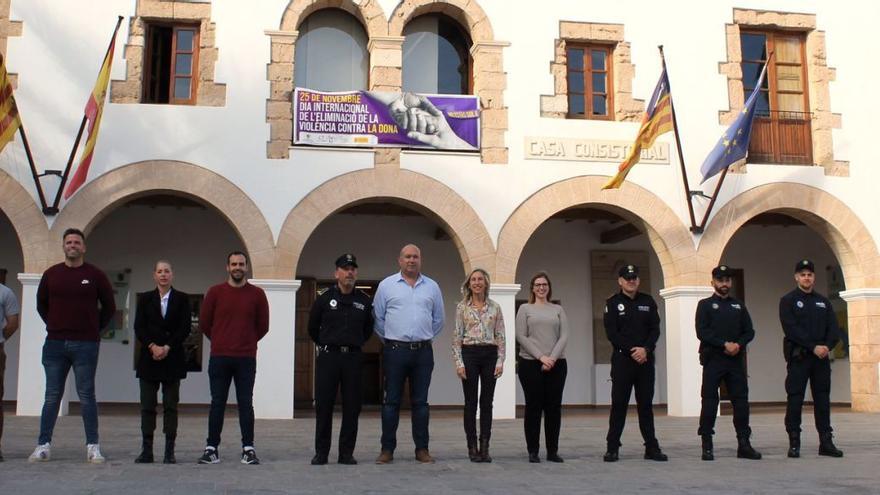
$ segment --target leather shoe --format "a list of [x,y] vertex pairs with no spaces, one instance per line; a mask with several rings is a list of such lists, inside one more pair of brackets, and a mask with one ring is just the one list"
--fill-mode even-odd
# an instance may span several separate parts
[[356,459],[351,455],[343,455],[338,458],[338,464],[349,465],[357,465],[358,463]]
[[614,450],[609,450],[604,454],[603,459],[604,462],[617,462],[619,459],[619,452]]
[[532,463],[539,463],[541,462],[538,452],[533,452],[535,453],[529,453],[529,462]]
[[327,455],[319,454],[315,454],[313,458],[311,460],[311,465],[326,465],[328,462],[328,457]]
[[668,456],[662,452],[659,447],[653,447],[645,449],[644,460],[650,460],[663,462],[668,461]]
[[557,463],[562,463],[565,461],[556,452],[552,452],[547,454],[547,461]]
[[419,463],[426,464],[434,463],[434,460],[429,453],[428,449],[415,449],[415,458]]
[[375,464],[389,464],[393,462],[393,452],[385,450],[382,450],[380,454],[376,459]]

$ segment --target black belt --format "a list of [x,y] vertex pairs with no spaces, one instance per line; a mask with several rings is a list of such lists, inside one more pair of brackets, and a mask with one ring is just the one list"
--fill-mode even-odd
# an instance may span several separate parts
[[423,348],[427,348],[431,347],[432,341],[428,340],[422,341],[399,341],[386,339],[385,344],[386,347],[390,347],[393,349],[401,349],[418,350]]
[[320,352],[328,353],[335,352],[342,353],[359,352],[361,348],[358,346],[336,345],[331,345],[318,345],[316,349]]

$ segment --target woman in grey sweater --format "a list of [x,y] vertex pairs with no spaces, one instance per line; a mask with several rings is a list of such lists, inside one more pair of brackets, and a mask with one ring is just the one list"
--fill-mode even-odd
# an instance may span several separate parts
[[516,340],[520,345],[518,374],[525,396],[525,409],[524,428],[530,463],[540,462],[539,451],[541,418],[543,413],[547,460],[553,462],[564,462],[558,454],[558,441],[561,424],[561,406],[567,368],[564,352],[569,332],[566,314],[562,307],[551,302],[552,288],[549,276],[544,272],[539,272],[530,279],[529,303],[520,306],[516,318]]

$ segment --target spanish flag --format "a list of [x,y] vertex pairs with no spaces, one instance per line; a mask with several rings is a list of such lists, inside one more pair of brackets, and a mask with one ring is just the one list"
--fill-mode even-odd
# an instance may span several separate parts
[[85,118],[88,122],[88,136],[80,163],[64,192],[64,198],[68,199],[85,182],[92,159],[99,129],[109,81],[115,45],[116,34],[119,28],[118,23],[99,73],[96,83],[85,108]]
[[643,118],[639,132],[631,149],[624,161],[620,164],[617,174],[606,183],[602,189],[619,188],[629,171],[639,162],[642,148],[650,148],[658,136],[673,129],[671,106],[671,95],[669,91],[669,85],[665,68],[664,68]]
[[14,135],[21,125],[21,121],[18,112],[17,106],[14,97],[12,84],[9,79],[5,65],[5,60],[0,53],[0,152],[14,137]]

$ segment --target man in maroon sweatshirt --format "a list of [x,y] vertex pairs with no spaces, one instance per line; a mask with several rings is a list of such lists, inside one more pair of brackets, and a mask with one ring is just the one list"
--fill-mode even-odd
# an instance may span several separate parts
[[116,311],[112,287],[106,275],[94,265],[84,262],[86,247],[84,235],[81,230],[70,228],[63,233],[62,243],[65,259],[63,263],[56,264],[44,272],[37,290],[37,310],[46,325],[47,336],[42,352],[42,361],[46,375],[45,400],[42,408],[38,444],[29,458],[30,462],[47,461],[51,458],[50,444],[68,373],[73,368],[77,393],[79,397],[87,444],[87,460],[92,463],[105,462],[99,447],[97,406],[95,392],[95,377],[99,352],[100,330],[107,326]]
[[197,461],[201,464],[220,463],[219,446],[230,385],[234,379],[242,439],[241,464],[260,464],[254,449],[254,425],[253,390],[255,381],[257,343],[269,330],[269,311],[268,302],[263,290],[247,282],[248,261],[244,253],[237,251],[228,255],[226,269],[229,276],[225,282],[211,287],[207,292],[200,311],[200,329],[211,340],[211,350],[208,371],[212,401],[209,416],[207,445],[203,454]]

